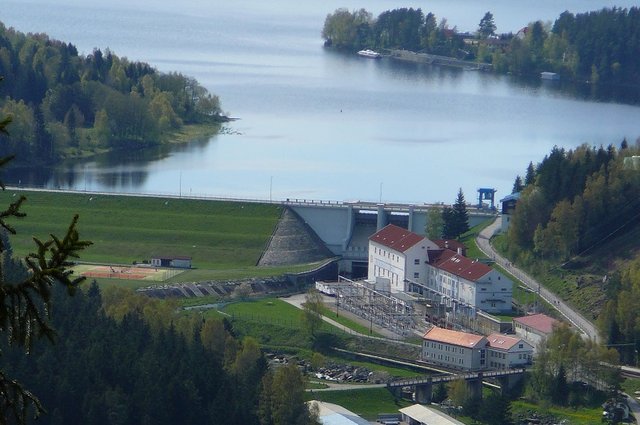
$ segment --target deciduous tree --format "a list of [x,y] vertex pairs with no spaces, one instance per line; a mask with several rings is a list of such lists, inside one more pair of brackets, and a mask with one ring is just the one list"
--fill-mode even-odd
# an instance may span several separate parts
[[321,293],[315,289],[311,289],[305,296],[305,301],[303,304],[303,318],[305,326],[312,338],[317,337],[317,332],[321,326],[323,321],[322,316],[322,310],[324,305]]
[[480,38],[487,38],[495,34],[496,27],[493,15],[492,13],[488,11],[484,15],[479,24],[478,30],[478,34]]

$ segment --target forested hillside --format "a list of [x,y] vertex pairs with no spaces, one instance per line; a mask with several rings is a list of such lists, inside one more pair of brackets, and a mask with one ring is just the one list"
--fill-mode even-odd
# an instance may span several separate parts
[[512,258],[536,274],[558,294],[580,307],[587,316],[598,319],[604,338],[617,347],[624,362],[633,362],[640,342],[640,323],[637,306],[640,301],[640,248],[636,242],[640,229],[640,147],[630,147],[625,140],[619,150],[612,146],[595,148],[584,145],[572,150],[566,150],[556,147],[536,166],[530,164],[524,180],[517,178],[513,190],[522,190],[506,238],[506,249]]
[[183,124],[218,122],[222,119],[218,97],[210,94],[195,79],[176,73],[161,73],[146,63],[134,62],[116,56],[113,52],[96,49],[84,57],[72,44],[50,39],[46,34],[26,34],[7,28],[0,22],[0,74],[5,80],[0,83],[0,116],[11,116],[10,137],[0,135],[0,155],[17,154],[18,161],[49,162],[91,151],[119,148],[137,148],[159,143],[170,131],[179,129]]
[[295,365],[270,371],[257,342],[251,338],[238,339],[228,322],[218,319],[203,320],[201,314],[177,317],[175,304],[151,299],[114,288],[103,296],[95,284],[70,298],[63,289],[55,292],[53,297],[52,322],[58,333],[55,345],[39,340],[29,355],[17,349],[10,349],[3,344],[3,368],[37,396],[48,413],[41,416],[36,423],[47,424],[123,425],[130,424],[248,424],[281,425],[313,423],[302,399],[303,387],[302,376]]
[[403,8],[383,12],[376,19],[364,9],[352,12],[341,8],[326,17],[322,33],[328,45],[353,51],[365,48],[386,49],[404,49],[490,63],[497,72],[508,72],[521,75],[536,75],[542,71],[555,71],[565,78],[594,83],[610,83],[626,85],[637,85],[640,78],[640,57],[637,53],[640,48],[640,8],[634,7],[628,9],[613,8],[578,14],[563,12],[551,27],[540,21],[535,21],[535,16],[530,17],[532,22],[516,34],[495,34],[496,24],[490,11],[478,19],[478,30],[473,34],[457,32],[455,25],[442,17],[438,23],[433,13],[424,14],[421,9]]

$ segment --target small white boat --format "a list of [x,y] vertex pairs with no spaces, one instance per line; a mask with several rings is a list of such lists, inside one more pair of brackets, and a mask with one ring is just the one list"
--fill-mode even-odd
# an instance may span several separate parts
[[381,58],[381,54],[375,51],[368,49],[357,51],[358,55],[369,58],[373,58],[376,59]]

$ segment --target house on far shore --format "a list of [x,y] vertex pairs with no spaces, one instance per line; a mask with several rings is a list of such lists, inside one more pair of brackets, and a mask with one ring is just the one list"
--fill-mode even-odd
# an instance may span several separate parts
[[517,336],[531,342],[536,349],[542,340],[548,337],[552,332],[555,326],[561,324],[558,320],[541,313],[538,314],[530,315],[513,319],[513,327]]
[[184,268],[187,269],[192,267],[192,258],[187,256],[153,256],[150,262],[151,266],[156,267]]

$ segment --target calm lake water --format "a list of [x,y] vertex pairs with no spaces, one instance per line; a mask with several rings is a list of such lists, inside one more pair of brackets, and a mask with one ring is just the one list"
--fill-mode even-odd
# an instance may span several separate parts
[[163,71],[178,71],[194,77],[220,98],[225,112],[240,119],[228,124],[221,135],[182,146],[121,157],[108,156],[69,164],[51,170],[37,169],[10,173],[7,182],[96,191],[181,194],[281,200],[288,198],[397,202],[454,202],[458,188],[462,188],[468,200],[473,200],[479,187],[496,187],[498,199],[510,193],[515,176],[524,173],[529,161],[538,162],[556,145],[569,148],[585,143],[597,145],[619,144],[625,136],[631,142],[640,136],[640,108],[629,103],[638,102],[636,94],[593,93],[588,89],[559,83],[549,84],[475,72],[402,63],[386,59],[375,61],[323,49],[320,34],[325,16],[339,7],[365,8],[377,16],[381,11],[401,7],[421,7],[462,30],[474,31],[486,10],[493,12],[499,31],[516,31],[534,19],[553,20],[564,10],[579,12],[615,6],[630,7],[635,3],[585,0],[496,0],[437,0],[424,4],[409,2],[334,0],[321,1],[189,0],[178,2],[141,0],[100,2],[92,0],[44,1],[3,0],[0,21],[23,32],[47,32],[51,37],[74,43],[82,53],[90,53],[94,47],[109,48],[118,55],[147,62]]

